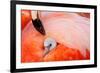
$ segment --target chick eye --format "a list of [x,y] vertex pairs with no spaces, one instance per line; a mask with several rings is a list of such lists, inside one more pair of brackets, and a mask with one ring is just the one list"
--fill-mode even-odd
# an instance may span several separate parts
[[54,39],[49,37],[50,38],[46,38],[44,41],[44,46],[46,50],[51,50],[57,46],[57,44],[55,40]]

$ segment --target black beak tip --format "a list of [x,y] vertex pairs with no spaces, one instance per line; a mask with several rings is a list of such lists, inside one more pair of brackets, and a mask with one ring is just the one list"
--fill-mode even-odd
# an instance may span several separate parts
[[44,35],[46,34],[44,30],[40,30],[40,33]]
[[34,24],[35,29],[43,35],[45,35],[46,34],[43,26],[41,21],[38,19],[34,19],[36,20],[32,20],[33,26]]

